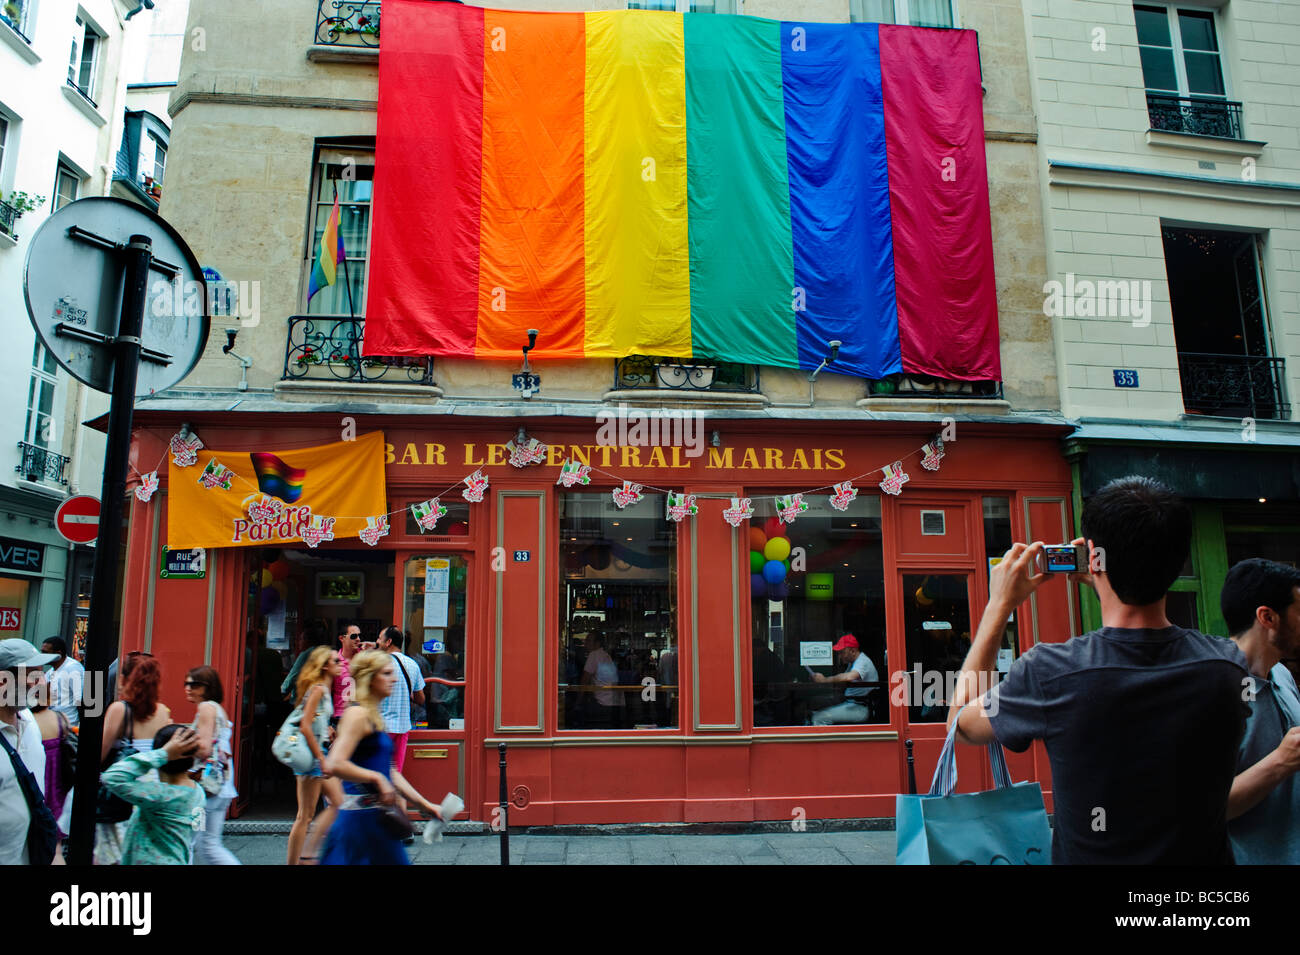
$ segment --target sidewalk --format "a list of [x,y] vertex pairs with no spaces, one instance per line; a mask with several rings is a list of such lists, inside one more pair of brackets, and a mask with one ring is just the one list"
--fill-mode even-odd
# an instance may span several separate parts
[[[614,835],[511,834],[509,840],[511,864],[592,865],[893,865],[896,834],[892,831],[808,832],[731,835],[681,834]],[[492,835],[447,835],[441,843],[426,845],[420,838],[408,851],[415,865],[500,865],[500,836]],[[226,834],[224,844],[246,865],[280,865],[285,863],[287,836],[270,834]]]

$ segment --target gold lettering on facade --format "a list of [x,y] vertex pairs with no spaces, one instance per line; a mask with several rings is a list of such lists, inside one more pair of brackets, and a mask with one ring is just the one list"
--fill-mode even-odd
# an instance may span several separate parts
[[658,446],[653,446],[650,452],[650,457],[648,467],[666,468],[668,466],[662,448]]
[[395,452],[394,445],[390,443],[385,443],[385,463],[386,465],[395,463]]
[[804,449],[800,448],[795,448],[789,468],[792,470],[800,469],[805,470],[809,469]]
[[477,467],[486,464],[485,460],[476,454],[476,443],[468,443],[463,447],[465,448],[464,459],[464,464],[468,466],[473,466]]
[[734,469],[733,456],[733,449],[729,447],[724,449],[709,448],[707,469]]
[[753,448],[746,448],[742,458],[741,469],[758,469],[759,465],[757,455]]
[[494,466],[500,466],[506,464],[508,460],[508,454],[506,450],[505,444],[497,443],[490,443],[487,445],[488,455],[488,464]]
[[445,447],[443,444],[433,443],[426,443],[426,457],[425,464],[430,466],[435,465],[442,466],[446,466]]
[[765,461],[764,466],[764,470],[784,470],[783,453],[780,449],[768,448],[764,448],[764,457]]
[[413,464],[417,465],[421,464],[420,458],[418,452],[414,443],[406,443],[403,455],[400,463],[404,464]]

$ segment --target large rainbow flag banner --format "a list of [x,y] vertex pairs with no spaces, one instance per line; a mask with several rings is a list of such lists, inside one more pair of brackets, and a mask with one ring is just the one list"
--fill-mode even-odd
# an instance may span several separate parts
[[875,378],[901,371],[965,380],[1001,378],[977,44],[973,31],[851,24],[779,22],[752,17],[631,10],[576,13],[513,12],[421,0],[385,0],[365,354],[519,358],[529,327],[541,330],[533,358],[615,357],[642,354],[812,369],[826,356],[831,338],[844,343],[830,370]]

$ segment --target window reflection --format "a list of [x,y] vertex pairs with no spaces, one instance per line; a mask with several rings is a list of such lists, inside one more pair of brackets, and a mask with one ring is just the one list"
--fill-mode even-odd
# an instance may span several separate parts
[[417,661],[428,688],[424,705],[413,704],[412,720],[417,727],[435,729],[464,729],[465,703],[465,623],[467,580],[467,564],[464,558],[455,555],[408,558],[405,568],[404,629],[408,635],[407,654]]
[[908,660],[906,679],[910,722],[945,722],[949,704],[971,641],[968,587],[966,574],[903,574],[904,625]]

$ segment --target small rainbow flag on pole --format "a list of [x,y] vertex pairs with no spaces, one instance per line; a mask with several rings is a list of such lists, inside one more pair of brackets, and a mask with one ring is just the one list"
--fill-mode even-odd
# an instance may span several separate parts
[[263,452],[251,452],[250,458],[258,480],[259,489],[262,493],[291,504],[297,501],[303,490],[306,470],[292,467],[274,454]]
[[340,210],[339,199],[336,190],[332,210],[327,222],[322,236],[318,255],[309,279],[308,302],[320,290],[335,283],[337,276],[337,267],[345,262],[345,252],[343,238],[340,229]]

